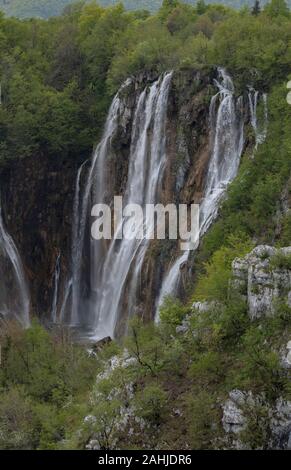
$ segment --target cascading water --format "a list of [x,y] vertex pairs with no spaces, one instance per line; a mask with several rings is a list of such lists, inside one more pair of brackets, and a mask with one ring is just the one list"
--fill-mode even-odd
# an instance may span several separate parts
[[[102,241],[91,240],[90,257],[90,293],[83,297],[82,288],[82,257],[86,240],[86,228],[88,221],[89,202],[95,203],[112,202],[112,197],[108,175],[109,161],[112,151],[111,142],[116,132],[120,117],[123,111],[123,105],[119,90],[113,101],[108,116],[103,137],[94,154],[82,197],[80,193],[80,176],[83,169],[79,170],[76,186],[74,215],[78,214],[74,222],[73,239],[72,288],[72,305],[69,326],[83,325],[84,321],[81,311],[86,311],[86,333],[91,339],[98,340],[108,336],[113,337],[121,310],[126,310],[128,315],[135,304],[137,281],[149,243],[147,235],[154,229],[147,219],[144,224],[144,237],[140,239],[119,238],[123,230],[132,231],[131,221],[126,220],[126,228],[122,221],[117,227],[114,238],[109,244]],[[167,103],[172,73],[167,73],[141,92],[137,101],[133,120],[127,182],[123,198],[123,205],[138,204],[143,208],[148,204],[157,202],[159,183],[162,177],[166,161],[165,142]],[[122,89],[130,83],[126,81]]]
[[53,279],[54,279],[54,286],[53,297],[51,315],[51,321],[54,323],[58,322],[57,321],[57,307],[58,303],[59,285],[61,266],[60,260],[61,258],[61,254],[59,253],[56,259],[56,261]]
[[[200,206],[200,237],[206,232],[216,217],[221,199],[228,185],[235,177],[237,173],[243,148],[243,129],[244,127],[242,98],[236,99],[234,95],[234,86],[232,80],[223,69],[219,69],[219,81],[214,80],[219,92],[211,99],[210,112],[211,142],[212,151],[209,164],[204,192],[204,196]],[[180,280],[181,266],[189,259],[190,251],[185,251],[182,256],[178,258],[170,269],[163,282],[159,297],[157,301],[157,305],[155,321],[159,322],[159,309],[167,295],[176,295]]]
[[23,268],[21,260],[14,242],[12,238],[7,232],[4,226],[1,206],[0,209],[0,252],[1,256],[0,271],[0,277],[1,281],[0,290],[0,314],[4,316],[14,316],[21,324],[25,328],[30,325],[29,311],[30,307],[30,302],[29,293],[26,282]]
[[[268,114],[267,100],[267,96],[264,92],[262,95],[257,91],[252,88],[249,88],[248,98],[249,102],[250,118],[250,122],[254,131],[255,137],[255,150],[257,150],[258,146],[264,142],[267,136]],[[259,122],[258,115],[258,104],[260,99],[262,100],[263,110],[262,122]]]
[[[125,229],[123,220],[115,229],[113,241],[89,239],[89,214],[91,206],[97,203],[112,204],[113,199],[110,163],[115,156],[112,143],[118,131],[126,110],[121,91],[132,83],[128,79],[114,98],[108,114],[103,136],[93,156],[90,168],[86,170],[86,161],[79,169],[76,182],[73,215],[73,226],[71,276],[68,281],[60,311],[59,320],[83,331],[83,337],[99,340],[107,336],[113,337],[120,318],[126,322],[130,314],[136,311],[139,282],[144,261],[150,241],[149,234],[153,232],[152,219],[144,221],[142,239],[120,237]],[[123,195],[123,205],[137,204],[145,210],[145,205],[157,203],[159,183],[162,179],[166,160],[166,144],[165,140],[167,107],[168,96],[172,73],[168,73],[146,88],[137,96],[132,126],[127,182]],[[223,69],[219,69],[219,78],[215,81],[218,91],[210,103],[211,152],[203,198],[200,207],[200,237],[206,232],[216,217],[221,199],[228,185],[236,177],[243,147],[243,134],[244,122],[242,97],[235,98],[233,82]],[[256,147],[266,139],[267,119],[267,96],[262,94],[264,120],[259,122],[257,112],[259,93],[250,88],[249,95],[250,120],[256,137]],[[156,302],[157,312],[167,294],[176,295],[179,286],[181,267],[188,259],[190,252],[186,250],[174,263],[163,281],[159,297]],[[132,232],[140,229],[140,227],[133,229],[134,221],[126,220],[126,231]],[[156,312],[156,321],[160,317]]]
[[[86,181],[85,187],[83,193],[81,190],[81,177],[87,161],[83,163],[79,169],[77,174],[73,212],[72,248],[71,267],[71,276],[67,283],[61,308],[59,319],[60,323],[66,323],[72,327],[78,327],[84,323],[81,313],[84,309],[84,296],[82,290],[82,274],[83,268],[82,264],[85,248],[85,237],[88,220],[89,203],[92,196],[93,188],[93,182],[98,179],[94,189],[98,191],[99,203],[104,201],[106,169],[106,159],[110,154],[110,148],[111,140],[117,128],[120,111],[121,101],[119,97],[120,90],[113,100],[107,118],[102,138],[93,155],[92,161]],[[87,314],[86,323],[90,324],[90,304],[86,305]],[[121,89],[128,85],[128,80],[121,88]],[[95,286],[92,284],[92,292]],[[98,260],[98,265],[102,261]]]
[[[133,133],[130,154],[127,186],[124,197],[124,204],[138,204],[143,207],[147,204],[156,202],[157,186],[163,172],[165,161],[165,129],[166,107],[171,77],[171,72],[152,85],[149,90],[145,89],[141,94],[137,103],[133,126]],[[97,337],[113,336],[120,309],[123,304],[123,294],[130,271],[133,270],[133,282],[130,289],[130,297],[135,295],[136,281],[148,244],[148,240],[138,240],[134,238],[130,240],[125,238],[121,240],[114,240],[111,244],[104,263],[100,287],[101,296],[96,305],[96,309],[94,330]],[[145,221],[146,231],[153,230]],[[117,232],[121,231],[123,227],[121,225],[117,228]],[[129,224],[127,230],[132,230]]]

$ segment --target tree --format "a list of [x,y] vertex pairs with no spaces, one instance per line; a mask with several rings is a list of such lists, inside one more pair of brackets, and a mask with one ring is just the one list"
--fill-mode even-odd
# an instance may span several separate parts
[[207,5],[206,5],[204,0],[198,0],[196,6],[196,10],[199,15],[200,15],[204,14],[207,10]]
[[6,391],[0,395],[0,450],[7,450],[19,450],[32,448],[34,441],[33,430],[31,425],[33,417],[32,404],[21,387],[14,387],[9,389],[9,393]]
[[166,8],[171,9],[177,7],[179,3],[177,0],[163,0],[162,8]]
[[189,396],[188,403],[188,413],[187,413],[189,421],[189,433],[191,440],[192,449],[197,450],[213,449],[213,440],[217,434],[217,430],[219,426],[219,408],[216,403],[215,397],[206,391],[204,390]]
[[163,0],[162,6],[159,12],[160,17],[164,20],[165,19],[166,19],[171,12],[179,5],[179,1],[175,0]]
[[257,16],[259,15],[261,11],[260,2],[259,0],[255,0],[255,1],[252,11],[252,15]]
[[271,0],[271,1],[265,8],[266,13],[271,17],[275,17],[282,16],[289,17],[290,14],[288,6],[285,0]]
[[135,401],[136,413],[141,417],[148,420],[150,422],[155,425],[160,425],[162,420],[163,414],[165,410],[167,399],[167,395],[166,393],[159,384],[151,384],[144,387],[140,392],[136,394]]

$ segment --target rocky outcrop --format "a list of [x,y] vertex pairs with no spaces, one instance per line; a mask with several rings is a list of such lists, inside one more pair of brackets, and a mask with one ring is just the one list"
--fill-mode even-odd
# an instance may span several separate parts
[[[240,433],[246,429],[248,425],[248,419],[257,415],[257,421],[261,428],[266,428],[263,430],[268,437],[267,447],[271,449],[282,449],[291,450],[291,402],[278,397],[274,405],[269,404],[263,396],[256,396],[250,391],[246,392],[239,390],[233,390],[229,393],[229,397],[222,407],[223,411],[222,424],[225,432],[230,438],[233,448],[241,449],[248,448],[250,443],[240,441]],[[261,424],[258,410],[262,407],[264,408],[264,418],[261,417]]]
[[278,300],[284,300],[290,308],[291,306],[291,247],[281,248],[277,249],[270,246],[260,245],[245,257],[241,259],[235,259],[232,264],[233,276],[232,287],[236,288],[246,299],[248,306],[249,315],[252,320],[259,318],[265,315],[268,316],[274,314]]
[[281,349],[281,363],[284,369],[291,369],[291,341],[288,341],[286,345]]

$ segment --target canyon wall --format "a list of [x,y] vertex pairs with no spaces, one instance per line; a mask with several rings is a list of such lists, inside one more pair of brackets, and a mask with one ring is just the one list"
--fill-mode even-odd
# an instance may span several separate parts
[[[65,296],[71,267],[73,208],[78,168],[91,155],[81,156],[77,159],[58,155],[49,157],[44,153],[27,158],[17,158],[1,166],[0,175],[3,216],[7,229],[13,238],[21,256],[31,293],[31,313],[50,321],[55,292],[55,268],[59,257],[59,276],[57,306],[58,315]],[[203,193],[210,155],[210,133],[209,110],[211,99],[215,93],[214,80],[217,75],[217,70],[198,71],[188,70],[173,73],[168,98],[166,125],[166,164],[159,190],[159,200],[163,203],[200,203]],[[143,89],[150,86],[159,77],[146,73],[134,78],[129,85],[121,92],[123,109],[111,145],[113,150],[110,160],[108,176],[110,180],[112,194],[122,195],[126,188],[134,111],[138,98]],[[161,286],[161,280],[177,256],[178,243],[174,240],[163,241],[154,240],[150,244],[145,256],[139,282],[137,312],[146,319],[152,318],[155,300]],[[120,331],[124,330],[124,320],[121,314],[117,326]],[[83,267],[87,264],[89,255],[85,252]],[[245,121],[250,118],[245,109]],[[188,272],[187,267],[181,266],[182,271]]]

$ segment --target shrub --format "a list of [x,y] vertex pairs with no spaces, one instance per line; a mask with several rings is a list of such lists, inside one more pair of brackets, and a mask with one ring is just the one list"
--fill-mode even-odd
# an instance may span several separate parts
[[215,441],[219,434],[219,419],[220,417],[219,408],[214,397],[206,391],[202,391],[197,394],[188,398],[189,426],[189,433],[191,441],[191,448],[195,450],[201,450],[217,448],[218,444]]
[[205,274],[201,275],[195,288],[194,297],[195,300],[212,300],[224,302],[228,298],[229,283],[231,276],[231,264],[234,258],[243,256],[250,251],[253,245],[249,239],[240,234],[229,236],[226,245],[215,251],[210,260],[205,265]]
[[199,384],[203,386],[207,386],[214,383],[220,381],[223,376],[223,365],[221,356],[217,352],[210,351],[193,357],[193,362],[189,369],[189,373],[190,377],[194,380],[195,384]]
[[137,393],[134,402],[135,409],[137,414],[141,417],[147,420],[152,424],[157,425],[161,424],[166,407],[167,399],[167,395],[166,393],[159,384],[149,384],[144,387],[141,391]]
[[273,269],[282,269],[291,270],[291,254],[285,254],[281,252],[279,252],[273,256],[272,257],[270,261],[270,267]]
[[20,387],[14,387],[1,393],[0,400],[0,449],[5,450],[22,450],[34,448],[34,430],[31,424],[33,415],[32,406],[31,402],[25,393],[24,389]]
[[239,433],[239,438],[244,445],[249,449],[255,450],[262,449],[267,449],[270,443],[271,431],[269,409],[268,403],[264,403],[260,400],[256,400],[248,404],[247,403],[242,407],[242,411],[244,416],[246,420],[245,428]]

